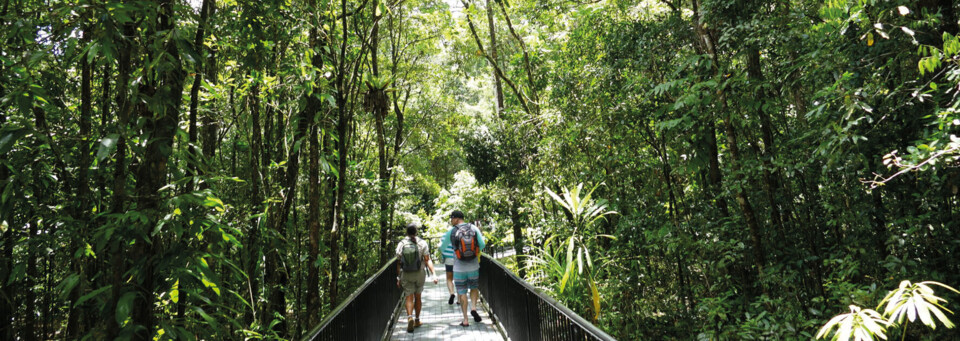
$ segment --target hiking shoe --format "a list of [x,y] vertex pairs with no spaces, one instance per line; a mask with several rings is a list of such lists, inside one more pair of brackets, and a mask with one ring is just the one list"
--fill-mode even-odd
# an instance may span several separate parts
[[422,326],[422,324],[420,320],[421,319],[415,319],[415,322],[414,327],[417,328]]
[[456,296],[456,295],[451,294],[448,301],[448,305],[452,305]]
[[415,326],[415,320],[412,318],[408,318],[408,322],[407,331],[408,333],[412,333],[414,330]]
[[471,314],[476,322],[481,322],[482,320],[481,316],[480,316],[476,310],[472,310],[471,313]]

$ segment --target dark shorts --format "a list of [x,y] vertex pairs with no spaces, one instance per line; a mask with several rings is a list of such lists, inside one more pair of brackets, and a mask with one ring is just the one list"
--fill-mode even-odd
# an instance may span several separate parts
[[453,265],[445,265],[445,271],[448,273],[453,274]]

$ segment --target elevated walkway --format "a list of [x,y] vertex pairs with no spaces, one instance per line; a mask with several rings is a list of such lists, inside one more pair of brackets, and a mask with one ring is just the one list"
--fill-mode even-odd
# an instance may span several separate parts
[[494,324],[488,311],[478,306],[478,311],[483,319],[480,323],[474,322],[471,316],[469,327],[462,327],[458,325],[462,320],[462,313],[458,304],[448,305],[449,292],[446,286],[445,273],[440,269],[437,274],[439,278],[439,283],[435,285],[432,281],[426,283],[422,297],[421,322],[424,324],[412,333],[407,332],[406,312],[403,299],[401,297],[396,318],[392,321],[393,325],[389,340],[408,341],[472,340],[481,341],[492,340],[505,340],[498,326]]
[[392,259],[354,292],[319,324],[304,335],[303,341],[328,340],[344,341],[351,340],[513,340],[527,341],[554,340],[616,340],[599,329],[552,298],[542,293],[518,277],[493,258],[485,255],[481,258],[480,285],[481,298],[486,304],[485,309],[479,309],[484,320],[480,323],[471,321],[471,327],[459,327],[462,317],[458,304],[447,305],[449,295],[444,282],[443,272],[438,272],[441,280],[440,284],[427,283],[422,296],[423,302],[421,317],[422,326],[413,333],[406,333],[406,312],[402,305],[402,292],[396,285],[396,258]]

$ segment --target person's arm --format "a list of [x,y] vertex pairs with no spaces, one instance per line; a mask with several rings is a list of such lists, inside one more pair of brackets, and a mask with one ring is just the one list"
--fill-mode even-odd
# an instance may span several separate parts
[[430,256],[427,254],[425,254],[424,257],[425,260],[428,268],[433,279],[434,284],[438,284],[438,278],[437,278],[434,266]]
[[448,230],[441,238],[440,252],[442,260],[445,261],[444,251],[451,245],[450,238],[451,230]]
[[397,286],[401,288],[401,280],[402,268],[399,260],[401,255],[402,245],[402,241],[401,243],[396,251],[397,259],[396,263],[397,265]]
[[483,236],[479,229],[475,227],[477,238],[479,249],[482,250],[485,248],[485,241]]

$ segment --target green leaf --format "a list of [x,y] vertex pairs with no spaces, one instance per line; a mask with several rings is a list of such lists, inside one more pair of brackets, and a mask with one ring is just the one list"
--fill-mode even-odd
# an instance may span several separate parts
[[170,296],[171,300],[175,303],[179,303],[179,278],[174,284],[170,292]]
[[102,161],[111,155],[117,148],[117,144],[119,140],[119,134],[111,134],[102,139],[96,156],[98,161]]
[[561,280],[560,288],[559,292],[562,294],[566,287],[568,281],[572,272],[573,260],[573,256],[574,242],[572,236],[568,241],[568,246],[566,254],[566,268],[563,276]]
[[71,292],[72,292],[79,282],[80,277],[79,274],[71,274],[58,285],[60,293],[59,297],[62,300],[67,300]]
[[600,312],[600,295],[598,291],[596,282],[591,275],[589,278],[589,284],[591,291],[592,300],[594,313],[594,319],[595,323],[598,320]]
[[220,327],[216,320],[202,309],[202,308],[195,306],[191,308],[198,313],[206,322],[214,328],[214,329],[219,331]]
[[117,304],[116,311],[116,321],[119,326],[124,326],[126,321],[128,320],[133,309],[133,303],[138,293],[132,291],[124,294],[120,299]]
[[5,128],[0,134],[0,154],[5,154],[9,152],[15,144],[17,140],[28,134],[30,130],[23,128]]
[[74,304],[73,306],[76,307],[81,305],[88,300],[95,297],[112,288],[112,285],[108,285],[103,287],[102,287],[95,290],[85,295],[80,297]]

